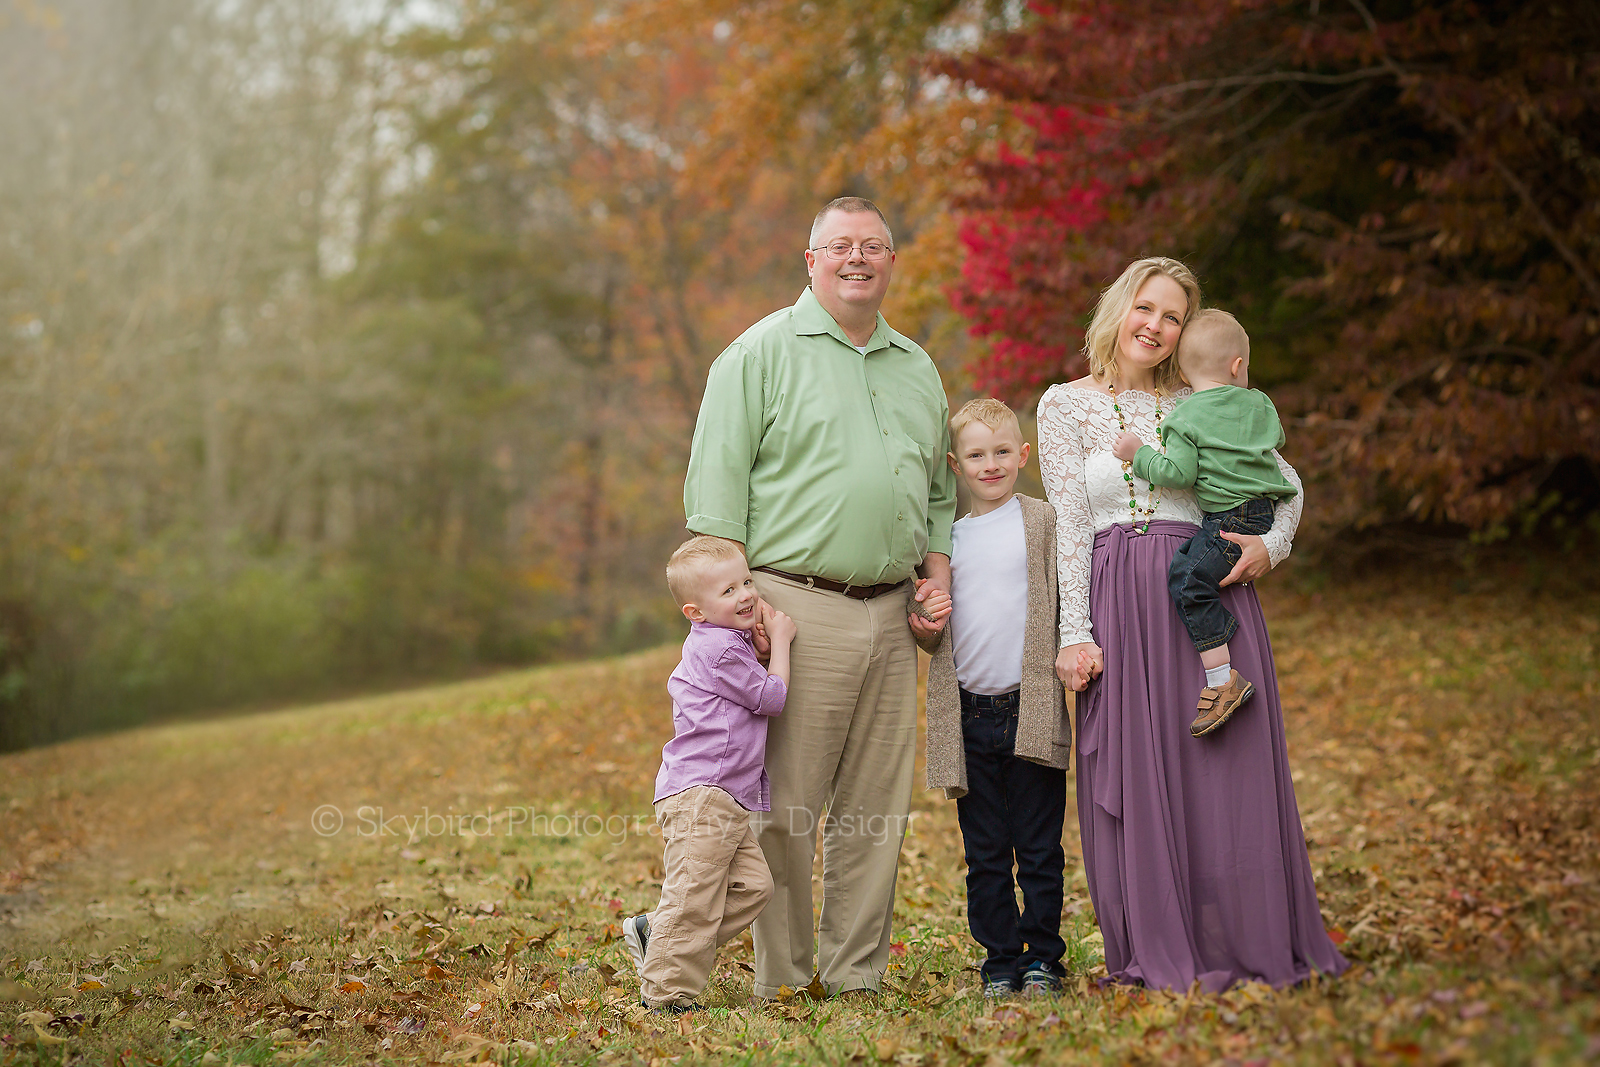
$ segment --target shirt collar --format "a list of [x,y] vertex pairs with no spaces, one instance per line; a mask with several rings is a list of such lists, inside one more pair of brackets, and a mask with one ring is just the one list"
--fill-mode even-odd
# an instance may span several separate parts
[[[792,318],[797,335],[804,336],[827,334],[852,348],[856,347],[848,338],[835,319],[821,305],[811,288],[807,286],[792,310]],[[892,346],[908,351],[913,350],[910,341],[889,326],[880,311],[877,317],[876,327],[866,346],[866,354]]]
[[707,638],[716,638],[724,640],[741,640],[753,646],[753,636],[751,632],[728,627],[724,627],[702,621],[691,622],[691,633],[698,633]]

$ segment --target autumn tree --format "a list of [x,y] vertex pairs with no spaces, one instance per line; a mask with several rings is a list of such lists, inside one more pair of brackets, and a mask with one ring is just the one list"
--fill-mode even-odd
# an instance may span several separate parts
[[1252,334],[1258,372],[1291,415],[1291,455],[1334,491],[1319,491],[1318,517],[1335,526],[1365,525],[1401,517],[1458,523],[1489,533],[1550,506],[1561,470],[1589,471],[1600,456],[1600,125],[1600,16],[1591,5],[1444,2],[1212,3],[1033,3],[1030,24],[972,56],[939,62],[938,69],[1005,100],[1031,132],[1031,144],[990,154],[973,165],[980,188],[961,200],[966,257],[950,295],[990,348],[973,370],[982,385],[1018,398],[1081,370],[1082,323],[1099,290],[1136,254],[1177,254],[1197,266],[1211,303],[1235,310]]

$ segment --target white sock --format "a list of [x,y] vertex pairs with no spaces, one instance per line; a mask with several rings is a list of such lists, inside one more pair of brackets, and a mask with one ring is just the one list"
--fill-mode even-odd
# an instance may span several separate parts
[[1205,669],[1206,685],[1212,688],[1220,688],[1226,685],[1230,677],[1231,663],[1225,663],[1218,667]]

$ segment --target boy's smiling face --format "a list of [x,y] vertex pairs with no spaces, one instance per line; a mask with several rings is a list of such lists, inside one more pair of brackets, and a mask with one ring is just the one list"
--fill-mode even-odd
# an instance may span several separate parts
[[682,605],[682,611],[689,620],[749,632],[757,622],[759,598],[753,578],[743,557],[730,557],[711,562],[702,571],[697,582],[695,599]]
[[1012,497],[1019,470],[1026,464],[1030,449],[1014,426],[1006,425],[997,431],[975,419],[959,431],[955,452],[948,455],[951,466],[962,478],[972,498],[972,515],[981,515],[1005,504]]

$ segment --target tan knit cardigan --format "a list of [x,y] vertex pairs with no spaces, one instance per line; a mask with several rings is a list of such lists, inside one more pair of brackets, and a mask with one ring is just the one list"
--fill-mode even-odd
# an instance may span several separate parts
[[[1027,613],[1022,654],[1021,692],[1015,754],[1023,759],[1064,770],[1069,766],[1072,729],[1063,687],[1053,670],[1058,649],[1058,585],[1056,555],[1056,515],[1049,503],[1019,494],[1024,527],[1028,586]],[[921,645],[932,656],[927,685],[927,788],[943,788],[947,799],[956,799],[967,794],[967,776],[960,715],[959,693],[948,626]]]

